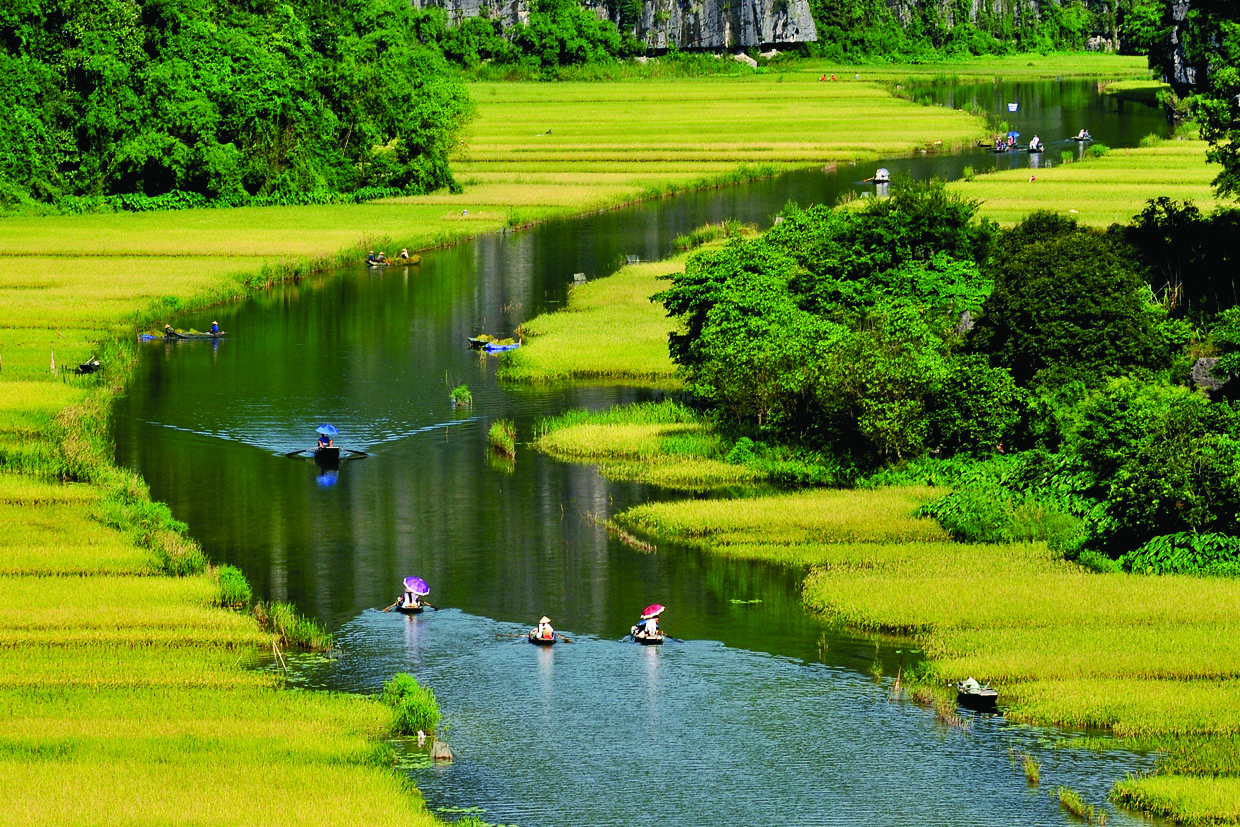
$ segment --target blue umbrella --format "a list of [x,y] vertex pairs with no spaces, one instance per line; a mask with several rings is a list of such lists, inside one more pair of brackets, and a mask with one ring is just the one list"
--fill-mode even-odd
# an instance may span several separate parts
[[1009,131],[1008,136],[1013,137],[1019,137],[1020,133],[1016,131]]
[[422,578],[411,576],[404,578],[404,585],[407,590],[413,592],[415,595],[422,596],[428,595],[430,590],[428,585]]
[[334,426],[330,424],[324,424],[317,427],[316,430],[319,434],[333,436],[338,434],[338,429]]

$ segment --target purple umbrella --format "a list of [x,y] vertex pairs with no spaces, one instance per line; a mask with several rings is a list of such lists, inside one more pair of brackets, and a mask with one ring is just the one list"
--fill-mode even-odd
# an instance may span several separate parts
[[415,595],[422,596],[428,595],[430,590],[428,585],[422,578],[411,576],[404,579],[404,585],[407,590],[413,592]]

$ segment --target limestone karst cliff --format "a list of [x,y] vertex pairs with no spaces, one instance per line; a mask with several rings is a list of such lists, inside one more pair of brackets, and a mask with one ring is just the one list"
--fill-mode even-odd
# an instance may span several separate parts
[[[814,41],[817,35],[808,0],[647,0],[642,3],[634,34],[652,49],[724,49],[773,46]],[[528,21],[529,0],[411,0],[417,8],[438,7],[445,9],[450,23],[481,15],[499,19],[507,25]],[[608,5],[600,0],[585,0],[584,5],[595,10],[602,19],[612,17]]]

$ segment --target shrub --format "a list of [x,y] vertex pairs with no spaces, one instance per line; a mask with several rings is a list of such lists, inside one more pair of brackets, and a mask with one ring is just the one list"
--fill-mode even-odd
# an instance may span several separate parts
[[407,673],[397,673],[391,680],[385,683],[383,693],[383,701],[394,710],[390,731],[396,735],[413,735],[419,732],[434,733],[441,718],[441,713],[434,693],[428,688],[420,686],[414,676]]
[[1223,575],[1235,576],[1240,574],[1240,538],[1224,534],[1197,534],[1190,532],[1180,532],[1153,538],[1140,547],[1124,555],[1118,560],[1123,570],[1136,573],[1156,574],[1179,573]]
[[234,566],[226,565],[219,568],[217,574],[219,589],[218,604],[225,607],[242,607],[248,604],[252,597],[252,590],[250,585],[242,572]]

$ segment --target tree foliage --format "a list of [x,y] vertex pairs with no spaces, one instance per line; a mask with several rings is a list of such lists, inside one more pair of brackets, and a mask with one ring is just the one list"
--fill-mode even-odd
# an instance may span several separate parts
[[403,0],[346,0],[330,4],[309,0],[218,0],[20,0],[0,10],[0,195],[10,204],[26,198],[47,201],[68,195],[161,194],[179,190],[221,199],[281,192],[352,191],[369,185],[418,191],[453,185],[448,160],[469,106],[462,87],[448,71],[440,53],[419,41],[413,10]]
[[1169,366],[1174,347],[1184,343],[1173,339],[1174,331],[1163,324],[1165,314],[1150,300],[1150,289],[1129,258],[1116,249],[1115,239],[1053,215],[1043,213],[1030,216],[1007,235],[990,264],[995,286],[983,307],[981,316],[969,339],[974,351],[988,354],[992,365],[1008,369],[1019,384],[1029,385],[1046,370],[1058,380],[1071,377],[1088,381],[1141,368],[1153,370]]

